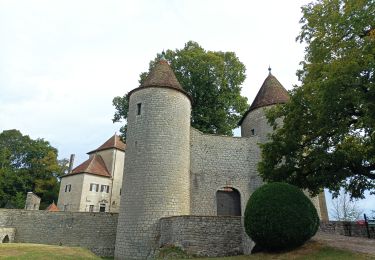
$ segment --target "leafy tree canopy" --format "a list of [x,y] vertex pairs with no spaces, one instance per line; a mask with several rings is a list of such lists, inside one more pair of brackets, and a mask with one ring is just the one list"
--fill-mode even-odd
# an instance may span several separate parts
[[[247,98],[240,95],[241,85],[245,79],[245,66],[237,57],[234,52],[208,51],[204,50],[197,42],[188,41],[183,49],[167,50],[164,55],[165,59],[169,61],[170,65],[183,88],[191,95],[193,100],[191,122],[193,127],[205,133],[228,135],[232,135],[232,130],[236,128],[241,116],[248,107]],[[115,97],[112,102],[116,109],[113,121],[118,122],[123,119],[127,119],[128,105],[128,98],[126,93],[123,97]],[[154,60],[150,62],[150,71],[163,56],[159,52]],[[145,72],[140,75],[140,82],[141,84],[148,74]],[[120,130],[124,134],[126,131],[126,125]]]
[[17,130],[7,130],[0,133],[0,207],[8,207],[23,208],[25,204],[26,195],[28,191],[32,191],[42,198],[41,208],[45,207],[50,204],[53,200],[57,201],[59,186],[57,175],[61,170],[57,158],[57,150],[51,146],[48,142],[42,139],[33,140],[28,135],[23,135]]
[[263,178],[268,181],[285,181],[303,188],[309,189],[312,194],[317,194],[325,187],[330,189],[337,196],[341,186],[355,198],[363,198],[365,189],[375,193],[375,87],[374,83],[375,63],[375,2],[366,0],[349,1],[345,0],[319,0],[302,7],[302,28],[297,40],[306,43],[305,56],[301,70],[297,72],[302,85],[293,89],[290,102],[270,111],[268,115],[271,124],[276,128],[276,118],[284,116],[284,124],[270,136],[270,142],[262,146],[262,161],[259,165],[259,170]]

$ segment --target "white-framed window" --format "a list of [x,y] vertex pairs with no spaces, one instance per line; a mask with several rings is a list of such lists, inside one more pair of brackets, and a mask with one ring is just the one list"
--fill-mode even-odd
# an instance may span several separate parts
[[91,183],[90,186],[90,191],[98,192],[99,190],[99,184]]
[[70,192],[71,190],[71,184],[67,184],[65,187],[65,192]]
[[105,204],[100,204],[99,212],[105,212],[106,206]]
[[89,205],[89,212],[93,212],[94,210],[94,205]]
[[101,190],[99,191],[109,193],[109,185],[101,185]]

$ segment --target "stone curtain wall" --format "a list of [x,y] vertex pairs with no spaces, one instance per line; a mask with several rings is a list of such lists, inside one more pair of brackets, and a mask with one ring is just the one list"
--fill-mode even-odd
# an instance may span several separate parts
[[[359,237],[366,237],[367,239],[368,235],[367,230],[365,225],[362,225],[355,222],[333,221],[321,221],[320,224],[320,231],[324,232],[329,233],[348,236]],[[369,229],[370,237],[374,239],[375,237],[375,227],[369,225]]]
[[58,245],[69,246],[77,246],[87,248],[99,256],[113,256],[114,252],[117,222],[118,214],[110,213],[62,212],[34,211],[7,209],[0,209],[0,228],[16,228],[16,234],[14,242],[25,243],[34,243]]
[[243,254],[243,245],[242,241],[243,231],[243,227],[241,223],[241,217],[227,216],[174,216],[160,219],[160,247],[169,245],[173,245],[181,248],[188,253],[200,256],[208,256],[212,257],[238,255]]
[[257,142],[260,140],[256,137],[242,138],[203,134],[198,130],[191,128],[191,181],[190,185],[191,191],[191,215],[206,215],[213,216],[217,215],[216,192],[226,186],[234,188],[240,192],[241,198],[241,214],[243,215],[246,204],[251,194],[257,188],[262,185],[262,181],[257,172],[257,164],[260,159],[260,151]]

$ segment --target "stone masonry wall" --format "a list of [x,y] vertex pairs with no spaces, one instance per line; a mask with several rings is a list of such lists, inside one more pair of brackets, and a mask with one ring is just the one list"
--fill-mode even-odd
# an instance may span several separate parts
[[240,193],[241,197],[241,214],[243,215],[246,204],[252,192],[263,183],[257,172],[257,164],[260,158],[260,151],[257,144],[258,138],[256,137],[244,138],[221,136],[203,134],[192,127],[191,135],[191,215],[208,215],[213,216],[217,215],[217,206],[216,197],[217,191],[227,186],[237,189]]
[[28,192],[27,195],[25,205],[25,209],[28,210],[39,210],[41,198],[32,192]]
[[[356,222],[334,221],[321,221],[320,224],[320,231],[324,232],[329,233],[348,236],[361,237],[368,237],[367,229],[365,223],[361,224]],[[375,227],[371,226],[370,225],[369,230],[370,238],[375,238]]]
[[238,255],[243,253],[242,237],[243,229],[241,222],[241,217],[227,216],[176,216],[174,217],[162,218],[160,221],[160,246],[174,245],[181,248],[188,253],[200,256],[208,256],[212,257],[219,256],[223,256]]
[[14,242],[15,234],[15,228],[4,228],[0,227],[0,244],[3,243],[12,243]]
[[118,214],[110,213],[63,212],[33,211],[9,209],[0,209],[0,228],[16,228],[16,233],[14,242],[27,243],[35,243],[70,246],[77,246],[87,248],[99,256],[113,256],[114,252],[116,232],[117,220]]

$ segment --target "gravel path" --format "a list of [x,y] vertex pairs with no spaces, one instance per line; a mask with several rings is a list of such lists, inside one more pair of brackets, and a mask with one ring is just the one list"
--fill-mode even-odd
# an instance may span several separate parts
[[365,253],[375,255],[375,239],[370,239],[359,237],[352,237],[333,234],[321,232],[318,232],[313,238],[313,240],[319,241],[323,242],[328,245],[337,248],[344,249],[352,251],[357,252]]

